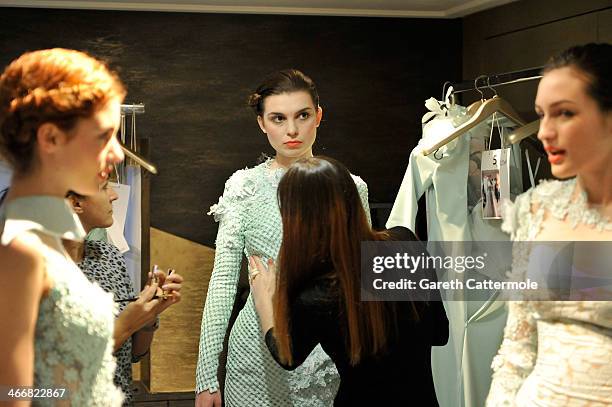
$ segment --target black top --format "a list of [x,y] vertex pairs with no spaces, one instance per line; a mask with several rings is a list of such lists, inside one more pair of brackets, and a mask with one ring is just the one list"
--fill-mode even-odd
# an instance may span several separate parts
[[[291,336],[294,363],[290,367],[280,361],[272,328],[266,334],[266,343],[272,355],[280,365],[289,370],[294,369],[302,363],[318,343],[335,363],[341,379],[334,406],[407,406],[411,405],[438,406],[431,371],[431,346],[445,345],[448,339],[448,320],[441,301],[422,302],[414,303],[419,313],[419,320],[415,322],[412,302],[396,302],[398,333],[383,355],[377,357],[365,356],[356,366],[351,366],[346,343],[348,333],[342,320],[344,313],[340,297],[330,278],[315,280],[305,288],[291,306]],[[419,240],[406,228],[397,227],[389,230],[393,240],[404,241]]]

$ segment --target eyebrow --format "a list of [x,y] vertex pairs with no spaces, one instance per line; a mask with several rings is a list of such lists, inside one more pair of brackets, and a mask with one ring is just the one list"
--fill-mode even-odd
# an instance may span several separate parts
[[[567,103],[568,103],[572,104],[577,105],[577,103],[569,100],[562,100],[555,102],[550,105],[549,107],[554,107],[560,104]],[[540,106],[536,104],[535,107],[537,109],[541,108],[540,107]]]
[[[313,110],[312,107],[305,107],[296,112],[296,114],[299,114],[305,111]],[[284,113],[276,112],[271,112],[266,115],[285,115]]]

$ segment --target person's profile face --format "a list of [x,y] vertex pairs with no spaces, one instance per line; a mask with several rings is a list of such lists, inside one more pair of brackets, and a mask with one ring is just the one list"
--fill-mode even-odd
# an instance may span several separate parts
[[68,132],[70,134],[62,155],[59,165],[69,178],[69,189],[86,196],[94,195],[99,189],[100,184],[108,178],[110,170],[108,165],[113,165],[123,160],[124,156],[116,136],[120,121],[120,99],[112,99],[93,113],[91,117],[78,119],[73,129]]
[[603,112],[597,103],[587,92],[587,88],[589,79],[586,74],[573,67],[563,67],[547,72],[539,83],[535,104],[535,109],[541,120],[538,137],[542,142],[547,153],[553,175],[558,178],[568,178],[584,172],[599,173],[608,166],[612,156],[612,114],[608,112]]
[[113,208],[112,203],[119,197],[108,181],[105,181],[101,183],[97,192],[79,201],[81,210],[77,212],[83,224],[91,229],[96,228],[105,228],[110,227],[113,223]]

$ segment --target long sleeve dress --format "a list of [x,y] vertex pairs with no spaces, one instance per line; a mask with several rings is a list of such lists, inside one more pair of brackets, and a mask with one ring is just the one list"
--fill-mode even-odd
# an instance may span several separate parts
[[52,287],[39,303],[34,340],[34,389],[66,389],[64,400],[49,398],[33,398],[33,406],[53,406],[62,402],[74,406],[108,407],[121,406],[123,394],[112,382],[116,364],[112,355],[114,314],[115,306],[112,295],[105,292],[96,284],[91,284],[64,250],[60,239],[80,240],[84,238],[85,233],[78,218],[64,199],[46,196],[30,196],[12,200],[0,208],[0,222],[1,244],[6,246],[18,237],[37,249],[44,257],[46,278],[50,280]]
[[[442,302],[439,297],[435,301],[415,303],[419,316],[417,321],[413,316],[412,303],[407,301],[397,302],[397,338],[390,337],[386,352],[378,357],[365,356],[356,365],[351,365],[346,346],[348,333],[343,320],[345,313],[338,288],[333,279],[324,277],[308,283],[291,305],[290,328],[291,346],[294,363],[291,367],[280,360],[272,327],[265,335],[266,344],[277,362],[288,369],[299,366],[318,342],[334,361],[340,374],[341,383],[333,406],[340,407],[368,407],[372,406],[401,407],[413,405],[432,407],[438,405],[431,370],[431,347],[446,344],[449,335],[448,322]],[[417,241],[413,233],[403,227],[396,227],[389,231],[394,240]],[[327,276],[332,273],[331,264],[329,273],[321,274]]]
[[[612,406],[612,301],[531,301],[523,300],[508,302],[509,313],[502,344],[492,366],[494,373],[490,391],[486,403],[487,407],[517,407],[538,406],[547,407]],[[510,209],[510,215],[505,218],[503,227],[512,237],[513,241],[534,241],[543,227],[543,220],[548,217],[559,220],[569,219],[571,223],[577,224],[580,219],[591,218],[591,225],[602,230],[612,230],[612,223],[603,221],[593,211],[589,217],[585,196],[580,197],[577,202],[571,202],[576,183],[574,179],[567,181],[552,181],[544,182],[519,197]],[[531,269],[530,262],[541,263],[541,258],[524,249],[526,245],[517,245],[514,250],[513,266],[509,278],[518,281],[524,280]],[[612,273],[612,268],[608,268],[608,273]]]
[[[233,305],[243,256],[258,255],[264,258],[276,258],[282,241],[282,226],[277,197],[277,186],[285,170],[270,168],[273,161],[269,160],[253,168],[236,171],[226,182],[224,193],[217,204],[212,206],[210,212],[220,224],[217,236],[214,265],[203,313],[196,378],[196,391],[216,391],[219,387],[217,373],[219,358]],[[272,407],[299,406],[331,406],[339,384],[338,373],[332,361],[319,346],[315,348],[302,367],[289,373],[275,363],[260,335],[260,324],[250,295],[245,305],[238,315],[229,336],[225,389],[224,393],[226,406]],[[359,177],[354,176],[368,219],[367,186]]]

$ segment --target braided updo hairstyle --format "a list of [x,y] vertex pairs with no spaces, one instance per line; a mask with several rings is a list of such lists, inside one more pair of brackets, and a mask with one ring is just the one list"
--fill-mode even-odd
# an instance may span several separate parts
[[316,86],[312,79],[297,69],[287,69],[272,73],[266,77],[262,83],[258,87],[255,92],[250,95],[247,101],[248,104],[258,116],[262,116],[264,112],[264,101],[268,96],[299,91],[306,91],[311,97],[313,101],[315,109],[319,106],[319,98]]
[[102,107],[110,100],[116,98],[123,100],[127,92],[116,74],[100,61],[80,51],[57,48],[25,53],[8,65],[0,77],[0,156],[9,162],[17,173],[27,173],[33,165],[38,128],[44,123],[53,123],[63,130],[68,131],[73,128],[79,118],[90,118],[97,109]]

